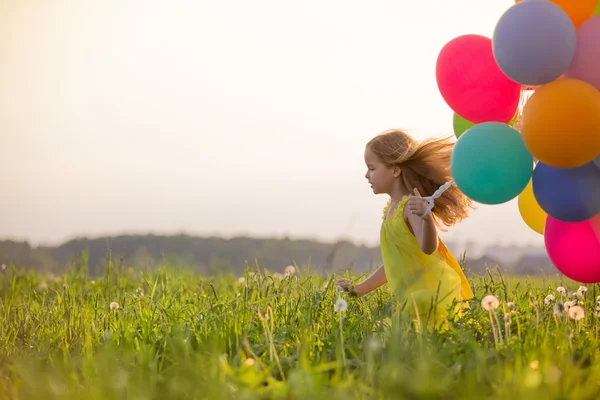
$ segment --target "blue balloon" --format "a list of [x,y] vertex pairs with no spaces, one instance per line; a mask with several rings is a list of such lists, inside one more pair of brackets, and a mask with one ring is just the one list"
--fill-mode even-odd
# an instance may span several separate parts
[[495,28],[492,39],[494,57],[500,69],[512,80],[525,85],[542,85],[557,79],[568,69],[574,56],[576,48],[576,30],[569,16],[557,5],[547,0],[528,0],[513,5],[501,16]]
[[547,214],[558,220],[565,222],[583,222],[593,217],[600,212],[600,170],[593,161],[576,168],[557,168],[539,162],[533,171],[532,182],[534,195],[540,206]]
[[531,178],[533,167],[533,157],[526,148],[520,133],[508,125],[497,122],[486,122],[474,126],[461,135],[455,145],[451,159],[451,173],[456,184],[463,193],[474,201],[485,204],[499,204],[509,201],[517,196],[524,190]]

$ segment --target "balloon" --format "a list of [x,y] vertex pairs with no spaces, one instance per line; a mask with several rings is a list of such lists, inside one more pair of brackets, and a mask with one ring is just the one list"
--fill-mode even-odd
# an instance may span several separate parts
[[[468,121],[460,116],[454,112],[453,121],[453,127],[455,135],[458,139],[465,131],[476,125],[475,123]],[[517,112],[513,117],[513,119],[507,124],[510,126],[514,126],[520,113]]]
[[461,136],[465,131],[474,126],[475,126],[475,124],[471,122],[466,120],[460,116],[458,114],[454,113],[453,120],[453,126],[454,132],[457,138]]
[[530,180],[523,192],[518,196],[518,207],[523,220],[531,229],[543,235],[547,216],[547,214],[539,205],[534,195],[532,181]]
[[455,182],[460,190],[474,201],[486,204],[498,204],[506,202],[514,198],[522,192],[531,178],[533,167],[533,158],[526,148],[518,131],[506,124],[495,122],[489,122],[476,125],[464,133],[456,142],[451,159],[451,171]]
[[[574,26],[577,27],[595,13],[600,13],[600,4],[596,4],[597,0],[549,0],[553,3],[556,4],[564,10],[571,20]],[[520,0],[516,0],[516,4],[520,2]]]
[[568,15],[557,5],[549,1],[525,1],[510,7],[501,17],[496,25],[493,35],[493,55],[500,69],[511,79],[522,84],[531,86],[542,85],[557,79],[567,70],[574,56],[576,47],[576,31]]
[[545,247],[552,262],[559,271],[569,278],[582,283],[600,283],[600,214],[589,220],[577,223],[568,223],[557,220],[549,216],[546,223],[545,232]]
[[551,167],[539,161],[533,172],[532,177],[534,195],[542,209],[549,215],[556,219],[567,222],[579,222],[587,220],[600,212],[600,169],[592,162],[576,168],[567,169]]
[[600,14],[584,22],[577,30],[577,48],[573,59],[569,67],[565,73],[565,77],[570,78],[578,79],[588,83],[600,90]]
[[592,86],[579,80],[565,78],[549,83],[537,89],[524,106],[521,122],[521,130],[525,144],[531,153],[538,159],[544,163],[559,168],[572,168],[581,166],[593,160],[600,152],[600,92]]
[[521,86],[517,83],[512,81],[500,70],[493,57],[491,39],[478,35],[463,35],[452,40],[445,45],[438,56],[436,64],[436,80],[442,97],[452,110],[465,119],[474,123],[479,123],[491,121],[504,122],[509,122],[514,115],[519,104]]

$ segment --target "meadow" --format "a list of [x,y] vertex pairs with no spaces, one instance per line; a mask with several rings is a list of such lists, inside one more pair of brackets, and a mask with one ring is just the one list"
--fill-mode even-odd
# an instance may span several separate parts
[[594,284],[580,290],[580,285],[561,277],[505,277],[496,269],[485,275],[468,275],[476,295],[464,315],[451,315],[448,330],[428,332],[400,319],[394,297],[384,288],[358,299],[336,291],[335,282],[342,277],[360,278],[345,270],[333,275],[312,272],[310,267],[272,273],[258,266],[248,266],[245,275],[200,276],[181,266],[166,263],[150,271],[107,260],[102,276],[89,277],[85,258],[59,277],[36,273],[23,267],[7,266],[0,271],[0,399],[260,399],[502,399],[506,398],[583,399],[597,398],[600,392],[599,329],[596,300],[598,289]]

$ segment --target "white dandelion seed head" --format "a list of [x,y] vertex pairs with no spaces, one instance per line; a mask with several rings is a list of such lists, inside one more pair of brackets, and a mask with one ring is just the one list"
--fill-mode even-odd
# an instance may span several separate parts
[[293,265],[289,265],[285,268],[284,273],[285,276],[290,276],[295,274],[296,273],[296,269]]
[[272,277],[275,279],[283,279],[284,276],[280,273],[276,272],[274,273],[273,273]]
[[382,340],[377,337],[373,336],[369,338],[367,342],[367,346],[370,351],[374,353],[376,353],[382,350],[384,346]]
[[582,319],[586,316],[585,315],[584,309],[580,306],[573,306],[569,308],[568,313],[570,318],[577,321]]
[[554,302],[555,298],[554,296],[550,294],[551,295],[547,295],[544,300],[544,304],[547,306]]
[[242,276],[242,277],[239,278],[238,281],[239,284],[242,284],[246,282],[246,278]]
[[339,313],[346,311],[347,307],[347,303],[344,299],[340,298],[339,297],[336,301],[334,310],[336,311],[334,312],[341,312]]
[[581,296],[582,298],[582,294],[581,293],[577,291],[577,292],[572,293],[572,297],[576,300],[578,300]]
[[564,287],[560,286],[556,288],[556,291],[559,293],[564,294],[562,295],[566,294],[566,289]]
[[514,302],[507,302],[506,304],[509,310],[512,311],[516,310],[516,307]]
[[2,271],[6,270],[7,267],[6,264],[2,264],[0,268]]
[[596,310],[596,317],[600,318],[600,306],[597,306],[595,310]]
[[492,311],[497,309],[499,305],[499,301],[497,297],[493,295],[487,295],[482,299],[481,303],[483,308],[487,311]]
[[90,283],[93,285],[96,283],[93,279]]
[[144,297],[144,293],[143,289],[139,288],[137,289],[136,290],[136,296],[140,297]]
[[111,302],[109,306],[111,311],[118,310],[119,308],[119,304],[115,302]]
[[588,288],[585,286],[581,286],[578,288],[578,292],[584,294],[588,291]]
[[600,294],[598,297],[597,295],[596,302],[599,303],[600,303]]

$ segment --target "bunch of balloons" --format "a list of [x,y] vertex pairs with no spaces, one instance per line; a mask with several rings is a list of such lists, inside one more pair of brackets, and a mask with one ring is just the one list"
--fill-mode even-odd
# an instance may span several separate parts
[[[498,20],[492,38],[471,34],[460,36],[447,43],[437,57],[436,78],[441,95],[454,112],[454,130],[458,139],[452,157],[451,167],[454,180],[461,191],[475,201],[485,204],[499,204],[518,198],[520,214],[528,226],[544,236],[546,250],[556,268],[570,278],[583,283],[600,283],[600,0],[517,0]],[[521,104],[525,93],[531,94],[525,105]]]

